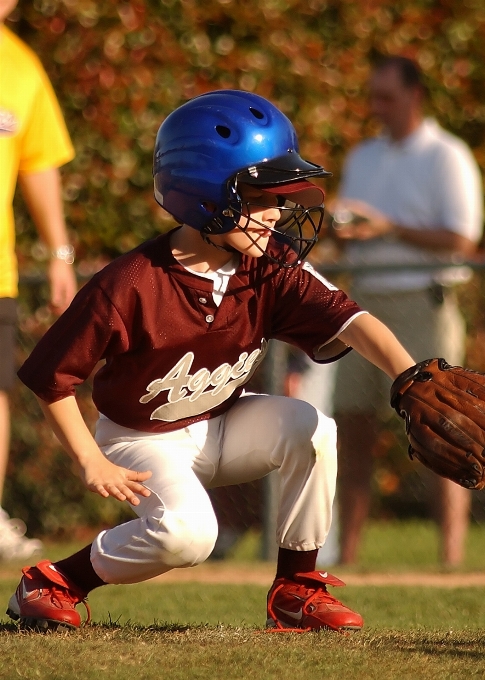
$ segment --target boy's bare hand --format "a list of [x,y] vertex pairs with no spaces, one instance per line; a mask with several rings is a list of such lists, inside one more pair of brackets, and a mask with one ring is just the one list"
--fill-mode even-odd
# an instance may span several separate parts
[[150,495],[150,491],[142,483],[152,476],[151,471],[134,471],[115,465],[105,458],[101,458],[91,462],[81,471],[81,476],[85,484],[89,490],[104,497],[112,496],[118,500],[122,501],[126,500],[135,506],[141,502],[136,494],[147,497]]
[[122,501],[126,500],[135,506],[139,505],[140,501],[135,494],[147,497],[151,493],[142,483],[152,476],[151,471],[134,471],[115,465],[104,457],[84,421],[74,396],[70,396],[52,403],[47,403],[39,398],[39,403],[48,421],[57,437],[74,463],[83,482],[89,490],[104,497],[112,496],[118,500]]

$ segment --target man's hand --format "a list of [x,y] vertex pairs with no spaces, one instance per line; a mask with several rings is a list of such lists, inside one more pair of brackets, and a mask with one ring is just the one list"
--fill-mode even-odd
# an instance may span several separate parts
[[50,287],[50,302],[52,309],[56,314],[60,314],[65,311],[71,302],[77,291],[77,285],[76,278],[73,266],[60,259],[54,258],[50,260],[48,271],[48,276]]
[[332,225],[332,232],[337,239],[348,240],[365,240],[385,236],[391,234],[395,228],[390,219],[384,214],[363,201],[348,199],[342,199],[337,202],[330,209],[333,216]]
[[145,487],[142,483],[151,477],[152,473],[149,471],[140,472],[131,470],[115,465],[105,458],[100,454],[99,458],[91,459],[86,463],[85,467],[80,469],[80,476],[86,486],[89,490],[105,498],[112,496],[121,502],[126,500],[136,507],[140,502],[136,494],[146,497],[150,496],[150,490]]
[[[60,172],[58,168],[52,168],[39,172],[19,175],[19,182],[30,213],[41,239],[50,251],[54,251],[69,242],[63,211],[62,190]],[[53,311],[60,315],[69,305],[76,292],[76,279],[72,265],[59,258],[53,257],[49,263],[48,274],[50,286],[50,300]]]

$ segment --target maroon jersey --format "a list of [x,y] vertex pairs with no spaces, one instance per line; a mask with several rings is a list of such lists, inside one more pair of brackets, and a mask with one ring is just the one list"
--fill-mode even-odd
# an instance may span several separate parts
[[[190,272],[174,259],[170,249],[169,234],[165,234],[118,258],[93,277],[78,293],[68,309],[45,334],[19,371],[19,378],[43,400],[50,403],[75,394],[75,386],[86,380],[102,359],[106,360],[93,379],[93,400],[99,411],[119,425],[147,432],[169,431],[222,414],[235,402],[264,356],[269,338],[275,338],[297,346],[314,359],[317,347],[327,344],[327,360],[334,360],[349,350],[343,343],[331,342],[361,309],[354,302],[316,273],[306,262],[288,270],[273,264],[265,257],[253,258],[242,255],[236,272],[232,275],[220,306],[216,306],[212,298],[213,282]],[[275,243],[270,244],[272,251],[280,247]]]

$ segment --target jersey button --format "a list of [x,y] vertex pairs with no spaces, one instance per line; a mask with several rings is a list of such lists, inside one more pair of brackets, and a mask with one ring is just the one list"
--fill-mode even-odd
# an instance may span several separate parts
[[207,315],[205,318],[206,322],[208,323],[212,323],[214,320],[214,316],[212,315]]
[[207,299],[204,297],[200,297],[199,300],[200,303],[203,304],[207,304]]

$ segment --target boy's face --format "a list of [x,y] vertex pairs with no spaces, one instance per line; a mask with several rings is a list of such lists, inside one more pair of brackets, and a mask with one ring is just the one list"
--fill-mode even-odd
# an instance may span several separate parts
[[19,0],[0,0],[0,24],[4,22],[12,12],[15,8]]
[[238,222],[239,226],[227,233],[211,239],[220,244],[234,249],[246,255],[253,257],[259,257],[264,254],[270,237],[281,214],[278,204],[278,196],[260,189],[256,186],[246,185],[240,185],[239,189],[243,202],[243,215]]

